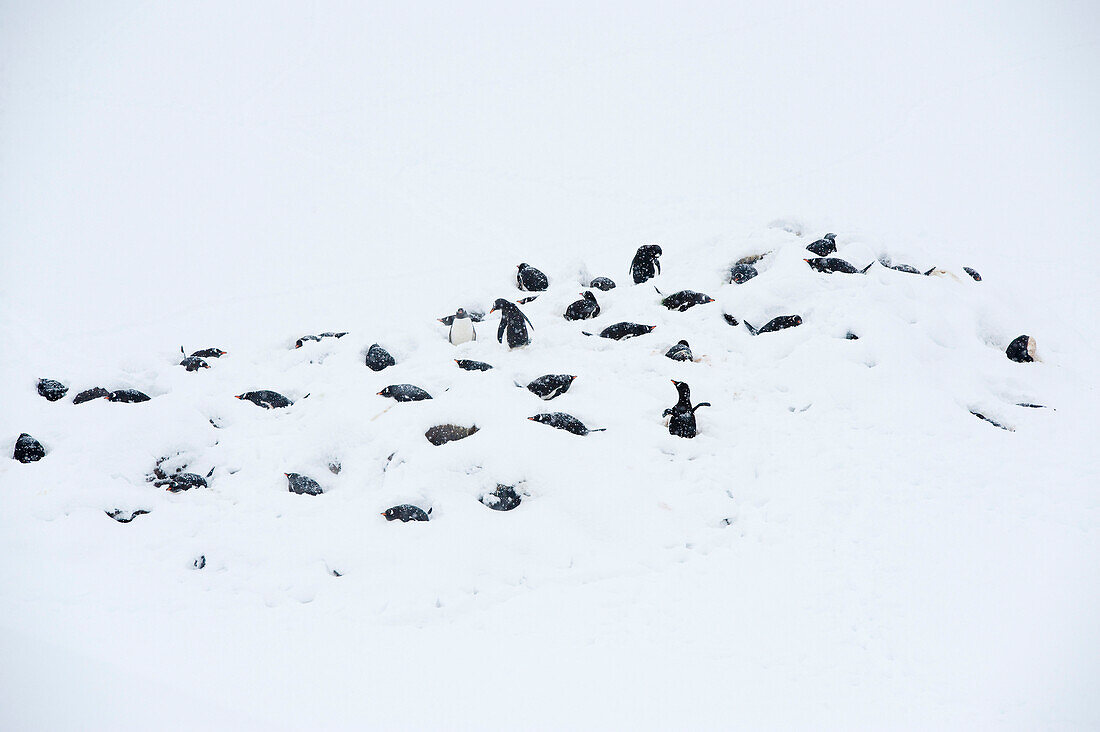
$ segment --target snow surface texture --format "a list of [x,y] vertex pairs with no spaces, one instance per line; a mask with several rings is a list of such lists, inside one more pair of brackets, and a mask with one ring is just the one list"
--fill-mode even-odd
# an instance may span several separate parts
[[[29,432],[48,450],[39,463],[0,462],[0,728],[188,728],[1080,728],[1100,725],[1100,534],[1096,303],[1097,159],[1094,12],[1078,22],[1071,6],[1001,12],[803,8],[725,17],[631,7],[629,16],[517,18],[498,8],[487,31],[471,17],[361,17],[346,9],[250,11],[194,5],[98,9],[87,17],[5,9],[0,247],[0,443]],[[496,315],[477,325],[479,340],[453,348],[437,316],[518,298],[514,265],[526,261],[548,274],[551,289],[521,308],[534,322],[531,347],[510,352],[495,341]],[[959,277],[923,277],[872,266],[867,275],[816,274],[803,261],[806,243],[834,230],[840,256],[860,268],[882,257]],[[669,436],[659,415],[676,401],[673,377],[691,384],[701,434],[692,441]],[[595,321],[565,322],[564,309],[596,275],[615,279]],[[145,480],[163,456],[165,466],[209,476],[209,487],[171,493]],[[626,273],[636,246],[661,243],[663,275],[635,288]],[[71,404],[73,394],[95,385],[143,390],[150,402]],[[578,375],[569,392],[547,403],[517,386],[549,372]],[[599,431],[582,438],[526,420],[542,411],[566,411]],[[654,333],[623,342],[581,336],[622,320],[658,325]],[[670,313],[652,288],[703,291],[718,302]],[[762,326],[775,315],[800,314],[803,326],[754,337],[721,314]],[[180,345],[229,351],[193,374],[178,365]],[[402,502],[433,509],[430,522],[386,523],[379,512]],[[523,504],[501,513],[478,502],[499,483],[517,486]],[[1003,348],[1023,332],[1038,339],[1038,363],[1011,363]],[[440,423],[479,427],[471,437],[434,447],[423,435]],[[728,268],[741,256],[769,252],[750,282],[728,285]],[[375,393],[398,382],[424,387],[434,399],[398,404]],[[232,395],[272,388],[297,403],[266,411]],[[363,364],[372,342],[386,347],[398,363],[377,374]],[[322,496],[290,494],[284,472],[317,479]],[[63,381],[69,395],[51,404],[35,392],[39,377]],[[686,338],[699,362],[675,363],[662,354]],[[349,335],[291,347],[301,335],[347,330]],[[456,357],[493,363],[486,373],[459,370]],[[412,37],[421,66],[400,62]]]

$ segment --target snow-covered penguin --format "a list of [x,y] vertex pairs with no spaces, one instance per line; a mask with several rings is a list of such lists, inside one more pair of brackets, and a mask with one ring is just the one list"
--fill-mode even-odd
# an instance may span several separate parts
[[588,319],[596,317],[600,314],[600,307],[594,295],[591,291],[586,291],[581,295],[582,299],[575,301],[568,306],[564,314],[565,319],[571,321]]
[[503,343],[507,333],[507,342],[510,349],[520,348],[531,344],[531,339],[527,331],[527,325],[534,326],[516,304],[503,298],[498,298],[490,312],[500,311],[501,315],[497,334],[498,342]]
[[472,320],[464,308],[458,308],[450,325],[449,336],[449,342],[453,345],[457,345],[476,340],[476,333]]
[[517,268],[517,274],[516,276],[518,289],[522,291],[540,292],[548,290],[548,278],[544,273],[526,263],[520,263]]
[[659,245],[642,245],[637,251],[631,263],[631,274],[635,284],[642,284],[660,273],[659,257],[664,253]]

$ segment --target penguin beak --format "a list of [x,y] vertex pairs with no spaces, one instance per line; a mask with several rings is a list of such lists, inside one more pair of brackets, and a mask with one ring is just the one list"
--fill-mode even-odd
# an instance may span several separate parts
[[285,476],[289,478],[289,474],[288,473],[284,473],[284,477]]
[[235,396],[233,397],[239,399],[243,398],[239,395],[237,395]]
[[498,307],[494,306],[491,308],[489,312],[490,314],[496,311]]
[[382,395],[382,394],[381,390],[380,392],[376,393],[376,395]]
[[533,417],[528,417],[527,419],[530,421],[534,421],[535,418]]

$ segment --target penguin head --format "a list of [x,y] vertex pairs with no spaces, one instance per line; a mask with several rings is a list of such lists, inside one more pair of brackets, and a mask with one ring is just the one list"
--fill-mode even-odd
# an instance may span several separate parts
[[797,315],[793,316],[792,321],[795,325],[801,325],[803,321],[802,320],[801,316]]
[[650,332],[652,332],[657,326],[655,325],[649,325],[651,326],[647,326]]
[[512,305],[509,301],[503,298],[498,298],[494,303],[490,313],[494,312],[499,309],[501,310],[505,310]]
[[594,302],[595,298],[594,294],[590,291],[586,291],[582,293],[582,297],[587,301]]
[[826,233],[823,238],[831,241],[835,241],[836,235],[837,234],[831,233]]
[[529,264],[525,263],[521,263],[516,267],[521,271],[529,267]]
[[688,347],[689,347],[688,341],[685,339],[683,339],[679,341],[677,345]]
[[655,259],[663,254],[662,248],[658,245],[645,245],[641,248],[647,258],[651,259]]
[[549,415],[545,414],[538,414],[527,418],[529,420],[534,421],[540,423],[546,423],[550,420]]
[[393,393],[393,385],[386,387],[377,393],[377,395],[385,397],[390,397]]
[[461,319],[468,317],[468,313],[463,308],[459,308],[455,314],[455,318]]
[[242,395],[236,395],[234,398],[240,399],[244,399],[245,398],[245,394],[240,394]]

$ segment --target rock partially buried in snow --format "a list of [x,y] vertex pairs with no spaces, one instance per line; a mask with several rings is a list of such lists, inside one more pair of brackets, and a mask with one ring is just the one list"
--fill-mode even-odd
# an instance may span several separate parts
[[409,504],[402,504],[390,508],[381,514],[388,521],[399,520],[403,522],[416,521],[429,521],[430,515],[432,510],[431,508],[426,512],[422,509],[416,506]]
[[366,355],[365,362],[367,367],[376,372],[381,371],[388,367],[395,365],[395,358],[385,349],[376,343],[371,345]]
[[320,495],[324,492],[321,486],[313,479],[307,476],[296,473],[285,473],[288,483],[288,490],[293,493],[301,495]]
[[44,448],[40,442],[27,433],[21,433],[17,439],[14,450],[13,459],[22,463],[29,463],[38,461],[45,457],[46,453]]
[[1014,339],[1009,345],[1006,350],[1006,355],[1011,361],[1022,363],[1033,362],[1036,358],[1036,344],[1035,339],[1027,335],[1021,335]]
[[180,472],[170,475],[164,479],[154,481],[154,485],[158,487],[167,486],[166,490],[173,493],[186,491],[192,488],[208,487],[206,479],[202,476],[195,473]]
[[64,397],[68,390],[68,388],[60,382],[52,379],[47,379],[43,378],[38,381],[37,388],[39,395],[52,402],[57,401]]
[[480,497],[480,502],[489,508],[496,511],[509,511],[514,509],[520,505],[522,499],[517,493],[513,486],[498,484],[493,492],[484,494]]
[[126,512],[120,509],[116,509],[109,511],[105,511],[107,516],[120,523],[128,523],[134,520],[137,516],[149,514],[151,512],[143,509],[138,509],[131,512]]
[[440,446],[449,442],[460,440],[470,436],[480,431],[476,425],[467,427],[451,424],[435,425],[425,432],[426,439],[433,445]]

